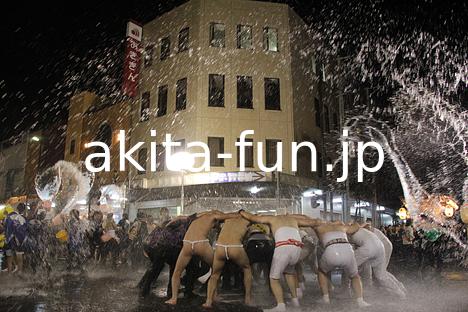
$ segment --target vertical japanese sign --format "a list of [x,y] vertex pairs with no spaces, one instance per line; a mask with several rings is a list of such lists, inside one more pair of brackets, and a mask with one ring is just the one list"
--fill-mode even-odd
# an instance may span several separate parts
[[133,22],[129,21],[127,25],[126,38],[126,50],[124,66],[124,76],[123,83],[122,87],[123,93],[131,97],[135,97],[137,93],[138,84],[139,68],[140,70],[141,53],[142,27]]

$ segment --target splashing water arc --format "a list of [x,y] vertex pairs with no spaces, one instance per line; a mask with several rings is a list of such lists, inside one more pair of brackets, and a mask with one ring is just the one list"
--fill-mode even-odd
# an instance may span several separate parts
[[65,161],[59,161],[54,166],[47,169],[41,174],[36,177],[36,191],[40,199],[44,201],[52,201],[56,204],[55,211],[57,213],[67,213],[79,200],[85,200],[90,190],[93,183],[93,176],[87,172],[83,172],[77,164]]

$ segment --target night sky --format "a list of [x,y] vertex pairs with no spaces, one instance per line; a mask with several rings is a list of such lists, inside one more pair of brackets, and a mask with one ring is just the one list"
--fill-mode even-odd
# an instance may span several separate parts
[[[160,1],[63,1],[50,3],[39,1],[28,3],[15,2],[15,7],[1,10],[1,31],[4,39],[1,50],[0,105],[1,139],[7,138],[33,126],[40,127],[58,120],[66,120],[66,104],[69,97],[75,90],[90,89],[102,93],[110,93],[119,87],[123,54],[123,42],[127,20],[132,19],[145,23],[185,1],[180,0]],[[468,11],[466,1],[365,1],[360,4],[361,9],[356,11],[356,1],[297,1],[274,1],[290,3],[302,17],[309,21],[338,17],[338,22],[342,23],[350,38],[357,33],[383,31],[395,36],[413,29],[421,29],[442,37],[451,37],[455,41],[466,43],[466,36]],[[382,20],[389,21],[388,27],[382,30],[375,26]],[[366,11],[373,11],[372,16],[364,16]]]

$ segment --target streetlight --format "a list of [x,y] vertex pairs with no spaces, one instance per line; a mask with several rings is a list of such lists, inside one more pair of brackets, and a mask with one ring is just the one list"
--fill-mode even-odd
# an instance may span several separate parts
[[37,136],[32,136],[31,139],[31,141],[38,142],[40,141],[40,138]]
[[168,169],[172,171],[177,171],[181,172],[181,214],[185,213],[184,212],[184,183],[185,171],[191,170],[193,168],[195,161],[193,155],[187,152],[179,152],[174,154],[169,157],[167,164]]

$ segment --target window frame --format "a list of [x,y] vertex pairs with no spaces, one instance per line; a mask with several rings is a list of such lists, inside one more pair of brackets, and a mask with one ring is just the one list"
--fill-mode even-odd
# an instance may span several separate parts
[[[210,30],[209,37],[209,46],[212,47],[221,48],[225,48],[225,34],[226,32],[225,25],[224,23],[216,22],[211,22],[209,32]],[[215,26],[217,25],[222,25],[223,27],[222,34],[223,32],[222,39],[222,43],[220,44],[214,44],[219,41],[221,41],[214,38],[215,30]]]
[[69,153],[71,155],[75,155],[76,147],[76,139],[72,139],[70,142]]
[[[188,81],[186,77],[178,80],[177,79],[176,86],[176,102],[175,111],[181,111],[186,110],[187,106],[188,86]],[[184,84],[184,88],[180,91],[182,87],[181,88],[179,84],[185,83]],[[178,102],[182,101],[182,103]],[[181,92],[183,93],[178,93]]]
[[[279,40],[278,29],[279,28],[266,26],[266,27],[263,28],[263,45],[264,51],[271,52],[279,52]],[[276,33],[276,50],[274,50],[270,49],[270,35],[269,31],[274,30],[275,35]]]
[[[236,98],[236,102],[237,108],[246,109],[253,109],[253,80],[252,76],[245,76],[240,75],[236,76],[236,93],[237,91]],[[246,97],[245,98],[241,98],[240,93],[241,95],[240,88],[242,85],[239,83],[243,81],[244,82],[249,81],[250,83],[250,89]],[[242,100],[248,100],[250,103],[250,105],[240,105],[240,103],[244,101]]]
[[[225,107],[225,75],[219,74],[209,74],[208,77],[208,106],[211,107]],[[217,77],[221,77],[222,79],[222,88],[221,92],[214,92],[216,93],[220,93],[221,95],[216,96],[216,94],[212,96],[212,91],[214,88],[214,86],[212,86],[212,80],[214,83],[214,79]],[[214,103],[215,99],[221,101],[218,103],[219,102]]]
[[144,68],[147,68],[152,66],[154,57],[154,45],[148,45],[145,47],[143,60],[144,66]]
[[[254,144],[251,146],[245,146],[245,168],[254,168],[255,163]],[[240,168],[240,147],[238,146],[236,146],[236,164],[237,168]],[[251,165],[249,165],[247,161],[248,159],[248,151],[250,151],[251,149]],[[250,142],[254,143],[253,138],[245,138],[245,142]],[[238,143],[240,139],[238,137],[237,141]]]
[[[278,78],[265,77],[264,80],[264,92],[265,110],[272,110],[281,111],[281,91],[280,79]],[[273,105],[272,104],[267,101],[272,99],[270,96],[269,98],[267,93],[268,91],[267,85],[267,81],[276,81],[278,90],[277,91],[277,106]]]
[[[156,113],[156,117],[161,117],[166,115],[167,113],[168,95],[168,85],[166,84],[167,85],[162,85],[158,87],[158,104],[157,102],[158,108]],[[165,110],[161,110],[161,106],[162,94],[165,94],[164,109]],[[163,93],[160,91],[164,90],[165,92]]]
[[188,51],[190,47],[190,27],[187,26],[187,27],[182,28],[179,32],[178,37],[178,41],[177,52],[180,53],[186,51]]
[[[144,147],[138,150],[138,164],[145,169],[142,171],[137,170],[137,173],[138,175],[145,174],[147,169],[148,157],[148,149]],[[142,162],[142,160],[143,156],[145,157],[144,162]],[[144,151],[144,155],[143,154]]]
[[[266,139],[265,142],[265,161],[266,159],[265,165],[270,168],[274,166],[275,166],[278,161],[277,152],[278,151],[277,147],[277,143],[281,143],[283,141],[279,139]],[[269,144],[272,144],[273,148],[274,146],[272,153],[274,160],[273,159],[271,163],[268,157],[272,155],[269,155],[270,148]]]
[[[210,167],[223,167],[225,166],[224,162],[224,158],[217,158],[218,154],[224,154],[225,148],[225,142],[224,137],[217,137],[209,136],[207,139],[207,144],[209,148],[210,152]],[[220,144],[218,153],[212,155],[213,148],[211,146],[210,141],[215,143],[216,144]]]
[[160,60],[163,61],[170,57],[171,52],[171,41],[170,36],[166,36],[166,37],[161,38],[160,43]]
[[[253,26],[249,25],[242,24],[238,24],[236,29],[237,45],[237,49],[241,49],[252,50],[253,48]],[[242,30],[244,27],[249,29],[250,38],[249,39],[249,46],[247,47],[243,47],[242,44]]]
[[[142,122],[148,121],[150,117],[151,98],[151,94],[150,91],[146,91],[142,93],[140,101],[140,112],[139,121]],[[147,102],[147,107],[144,107],[144,106]],[[147,98],[146,96],[147,94]]]

